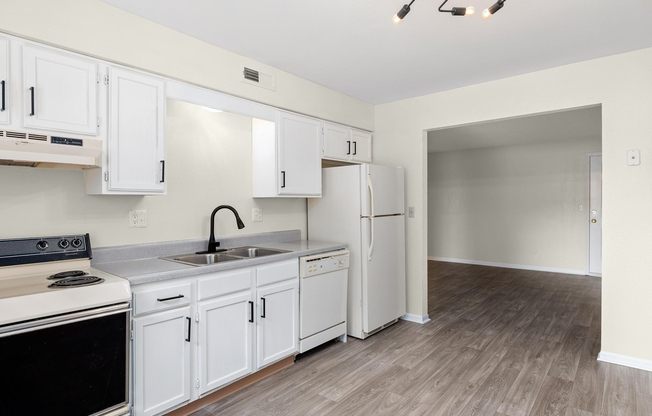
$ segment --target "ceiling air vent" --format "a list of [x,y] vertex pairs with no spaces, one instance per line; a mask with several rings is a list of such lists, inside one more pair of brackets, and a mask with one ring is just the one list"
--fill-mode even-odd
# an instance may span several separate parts
[[47,141],[48,136],[47,135],[35,134],[30,134],[32,133],[28,134],[28,139],[32,140]]
[[275,75],[270,74],[259,71],[242,65],[242,82],[264,88],[272,91],[276,91],[276,82]]
[[21,139],[26,139],[26,133],[10,131],[6,131],[5,133],[6,137],[10,138]]
[[244,68],[243,73],[245,81],[246,80],[248,80],[254,82],[259,83],[259,72],[255,70],[245,67]]

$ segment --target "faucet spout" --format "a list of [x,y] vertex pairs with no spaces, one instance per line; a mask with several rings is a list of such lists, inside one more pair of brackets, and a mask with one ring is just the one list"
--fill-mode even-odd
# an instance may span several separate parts
[[210,235],[208,244],[207,251],[198,253],[198,254],[213,253],[226,250],[220,250],[216,249],[220,246],[220,242],[216,242],[215,235],[215,217],[216,213],[222,209],[227,209],[233,212],[235,216],[238,229],[246,228],[238,213],[236,209],[229,205],[220,205],[214,209],[211,215],[210,230]]

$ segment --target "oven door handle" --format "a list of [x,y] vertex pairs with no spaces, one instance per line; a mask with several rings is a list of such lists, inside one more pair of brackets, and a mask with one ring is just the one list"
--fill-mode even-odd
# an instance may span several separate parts
[[69,314],[53,318],[49,318],[21,323],[0,328],[0,338],[39,330],[78,322],[118,314],[132,311],[128,303],[117,304],[117,305]]

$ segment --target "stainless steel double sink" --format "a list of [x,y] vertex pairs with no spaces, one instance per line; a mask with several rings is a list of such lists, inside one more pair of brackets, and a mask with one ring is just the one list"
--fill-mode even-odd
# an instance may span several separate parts
[[243,247],[228,249],[224,251],[216,253],[194,254],[188,254],[164,257],[161,258],[166,260],[194,266],[203,266],[225,262],[235,261],[252,258],[263,257],[290,252],[286,250],[271,249],[247,246]]

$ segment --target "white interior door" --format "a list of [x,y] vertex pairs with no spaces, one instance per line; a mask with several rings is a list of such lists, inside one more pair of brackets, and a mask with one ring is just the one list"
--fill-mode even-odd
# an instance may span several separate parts
[[588,271],[590,275],[601,275],[602,271],[602,155],[593,155],[589,157],[590,184],[589,207],[589,269]]
[[156,313],[149,316],[134,319],[135,338],[134,343],[134,400],[135,416],[151,416],[162,412],[190,399],[190,342],[188,338],[190,319],[190,307],[164,312]]
[[403,214],[405,210],[404,201],[404,173],[403,168],[399,167],[366,164],[362,166],[361,200],[362,216],[379,216],[386,215]]
[[323,157],[326,158],[341,160],[351,160],[352,148],[351,129],[345,126],[325,122],[323,125]]
[[9,88],[9,40],[5,38],[0,37],[0,124],[10,124],[9,114],[8,96]]
[[70,54],[29,46],[23,46],[23,59],[24,125],[28,127],[84,134],[97,134],[98,124],[97,118],[98,67],[95,62]]
[[109,102],[109,179],[110,190],[154,192],[165,192],[166,169],[165,160],[165,85],[162,79],[118,68],[111,67],[109,78],[110,89]]
[[297,280],[268,286],[258,289],[258,312],[257,320],[258,324],[257,345],[258,352],[257,359],[257,369],[291,355],[298,350],[298,342],[299,338],[298,329],[298,290],[299,284]]
[[200,316],[199,331],[200,364],[201,380],[200,395],[246,375],[253,371],[253,332],[255,313],[253,306],[253,292],[248,292],[221,298],[200,304],[199,309]]
[[279,112],[278,126],[279,154],[279,194],[286,195],[321,196],[321,157],[322,153],[321,142],[321,121],[311,118],[283,112]]
[[362,254],[363,330],[368,333],[406,314],[405,242],[405,217],[401,215],[376,218],[362,218],[362,237],[363,243]]

